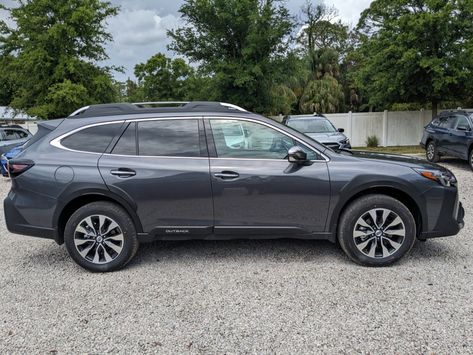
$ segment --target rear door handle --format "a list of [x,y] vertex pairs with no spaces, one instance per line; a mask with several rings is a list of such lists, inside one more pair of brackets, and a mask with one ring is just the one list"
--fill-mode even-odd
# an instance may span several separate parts
[[132,169],[126,168],[117,168],[119,169],[109,171],[111,175],[113,175],[124,178],[129,177],[135,176],[136,175],[136,171]]
[[223,171],[219,173],[214,173],[214,176],[218,178],[225,179],[235,179],[239,177],[239,174],[235,172],[231,171]]

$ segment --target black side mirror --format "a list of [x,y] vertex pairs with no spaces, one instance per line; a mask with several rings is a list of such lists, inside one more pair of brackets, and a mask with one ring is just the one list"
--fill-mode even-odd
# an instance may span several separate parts
[[470,129],[468,126],[464,125],[459,125],[458,127],[457,125],[457,130],[465,131],[469,131]]
[[302,148],[298,146],[293,146],[288,150],[288,154],[287,156],[288,160],[290,163],[301,164],[306,164],[308,161],[306,152],[304,152]]
[[338,128],[338,132],[343,133],[344,133],[345,129],[344,131],[344,128]]

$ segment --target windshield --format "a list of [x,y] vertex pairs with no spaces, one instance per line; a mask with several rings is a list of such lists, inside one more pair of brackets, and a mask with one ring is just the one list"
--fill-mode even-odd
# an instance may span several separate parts
[[322,118],[315,119],[292,119],[288,121],[287,125],[303,133],[331,133],[337,131],[330,121],[326,119]]

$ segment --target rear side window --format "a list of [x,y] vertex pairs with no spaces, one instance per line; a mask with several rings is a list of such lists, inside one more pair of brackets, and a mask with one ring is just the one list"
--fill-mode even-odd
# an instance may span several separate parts
[[60,143],[65,147],[74,150],[88,152],[103,153],[113,139],[118,133],[122,123],[104,124],[83,129],[64,138]]
[[5,140],[15,140],[20,139],[20,137],[17,130],[5,129],[4,132]]
[[161,120],[138,123],[138,139],[139,155],[148,156],[171,156],[194,157],[200,157],[201,153],[198,120]]
[[113,154],[124,155],[137,155],[136,142],[136,123],[133,122],[129,124],[125,131],[122,135],[112,151]]

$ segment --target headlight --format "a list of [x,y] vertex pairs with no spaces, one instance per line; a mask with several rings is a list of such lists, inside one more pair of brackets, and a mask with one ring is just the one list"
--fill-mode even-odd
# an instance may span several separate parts
[[428,179],[435,181],[444,186],[456,186],[457,182],[456,178],[453,173],[452,173],[448,170],[443,171],[439,170],[421,169],[413,169],[422,176]]
[[350,140],[347,138],[341,141],[340,142],[340,143],[345,145],[350,143]]

